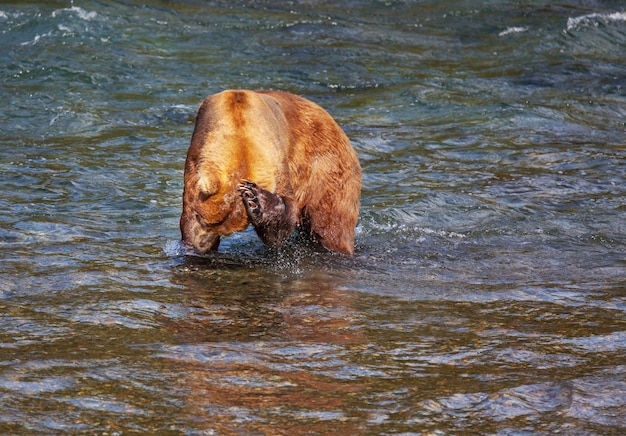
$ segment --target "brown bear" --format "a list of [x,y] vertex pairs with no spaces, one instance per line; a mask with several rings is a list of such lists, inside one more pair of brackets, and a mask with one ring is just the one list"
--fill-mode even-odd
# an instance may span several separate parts
[[274,91],[228,90],[205,98],[198,110],[195,127],[186,160],[184,176],[183,208],[180,223],[183,242],[201,254],[218,249],[220,237],[244,230],[251,223],[262,241],[269,246],[278,247],[285,243],[297,227],[315,241],[332,252],[353,254],[355,227],[358,219],[361,185],[361,171],[357,155],[344,132],[324,109],[310,101],[289,93]]

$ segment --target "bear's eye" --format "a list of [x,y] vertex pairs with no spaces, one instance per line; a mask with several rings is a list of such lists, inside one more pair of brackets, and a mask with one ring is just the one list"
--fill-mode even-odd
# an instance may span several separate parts
[[206,202],[210,197],[214,195],[214,193],[210,192],[203,191],[199,191],[198,194],[198,199],[202,202]]

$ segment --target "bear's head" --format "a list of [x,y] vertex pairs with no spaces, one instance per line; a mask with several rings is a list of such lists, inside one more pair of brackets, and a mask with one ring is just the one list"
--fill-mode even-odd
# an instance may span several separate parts
[[197,253],[202,254],[212,250],[217,250],[220,242],[220,237],[245,230],[249,223],[248,217],[241,197],[237,190],[237,180],[229,174],[221,180],[217,174],[208,174],[195,171],[186,171],[183,198],[183,211],[180,221],[180,226],[183,242],[192,247]]

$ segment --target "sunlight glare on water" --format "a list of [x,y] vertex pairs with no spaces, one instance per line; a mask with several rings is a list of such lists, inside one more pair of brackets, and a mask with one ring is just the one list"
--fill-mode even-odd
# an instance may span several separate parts
[[[624,188],[626,181],[626,13],[622,2],[423,2],[401,1],[292,2],[264,1],[152,1],[140,5],[128,1],[28,2],[0,5],[1,73],[0,171],[3,187],[0,203],[0,428],[1,434],[622,434],[626,429],[626,238]],[[326,108],[349,135],[363,167],[363,187],[355,256],[347,259],[295,241],[280,251],[266,250],[251,229],[224,239],[218,253],[203,257],[186,256],[179,232],[184,161],[198,105],[206,95],[229,88],[278,89],[305,96]]]

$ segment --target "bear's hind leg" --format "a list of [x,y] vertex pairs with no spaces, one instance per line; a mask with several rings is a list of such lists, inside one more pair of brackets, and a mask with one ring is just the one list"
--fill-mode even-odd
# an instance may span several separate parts
[[294,231],[296,224],[296,220],[291,203],[283,197],[268,191],[260,187],[256,183],[246,180],[239,184],[237,188],[240,193],[250,221],[254,227],[256,232],[262,241],[269,246],[276,247],[283,245]]

